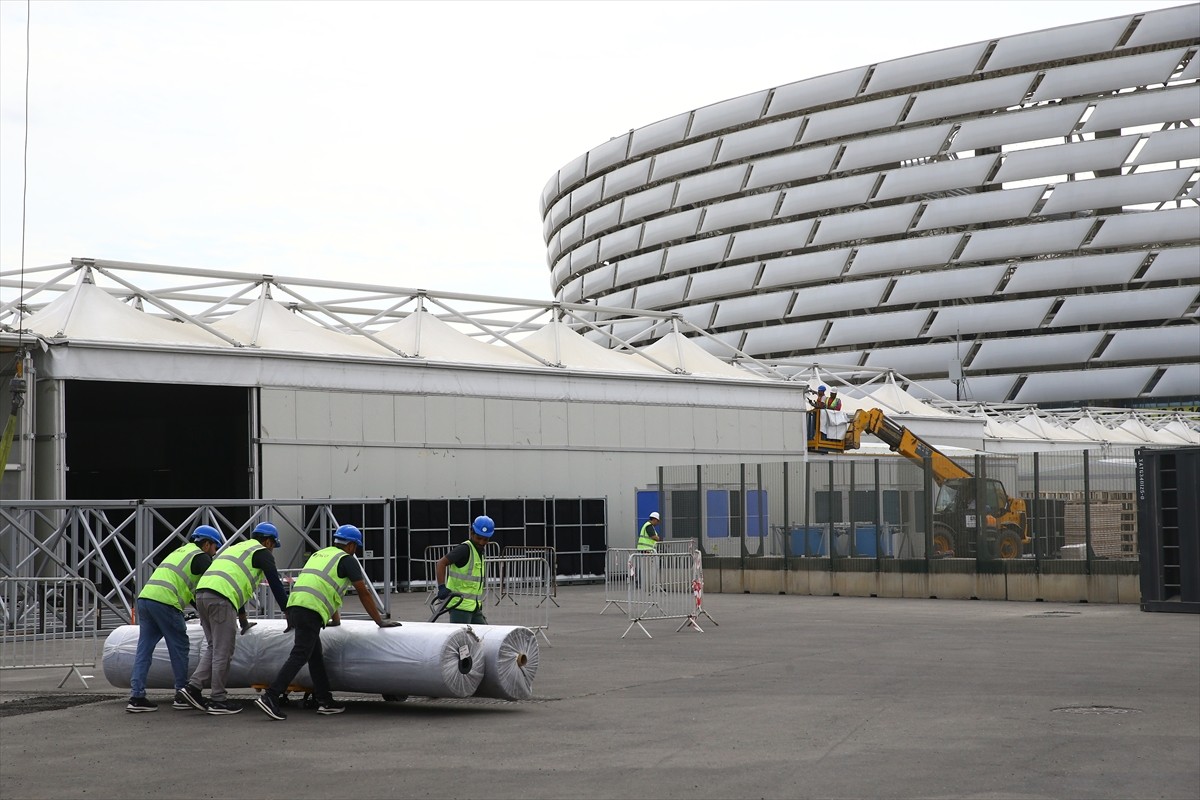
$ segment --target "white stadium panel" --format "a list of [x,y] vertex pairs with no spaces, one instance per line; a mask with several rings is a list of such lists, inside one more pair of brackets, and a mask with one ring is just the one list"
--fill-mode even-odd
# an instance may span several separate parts
[[888,368],[904,374],[946,373],[950,364],[956,357],[956,352],[964,351],[961,346],[953,342],[939,343],[874,349],[869,352],[865,365],[882,369]]
[[552,228],[558,227],[570,217],[570,195],[566,195],[561,198],[552,206],[548,216]]
[[1200,17],[1193,2],[1178,7],[1147,12],[1123,47],[1134,48],[1165,42],[1187,39],[1200,39]]
[[1200,77],[1200,59],[1193,57],[1185,68],[1179,73],[1172,77],[1172,81],[1178,81],[1195,80]]
[[796,351],[815,348],[825,328],[825,321],[808,321],[810,322],[788,323],[767,327],[750,329],[745,332],[745,339],[741,349],[751,355]]
[[767,288],[778,286],[804,284],[840,276],[851,251],[851,248],[840,248],[774,259],[763,262],[763,272],[757,288]]
[[1189,86],[1133,92],[1099,100],[1090,116],[1080,128],[1083,133],[1112,130],[1164,122],[1179,122],[1196,118],[1197,110],[1200,106],[1200,85],[1193,84]]
[[697,137],[714,131],[732,127],[756,120],[761,116],[765,108],[769,91],[766,90],[730,99],[694,110],[691,126],[688,132],[688,137]]
[[559,294],[558,299],[564,302],[570,303],[579,302],[583,293],[583,284],[582,280],[576,280],[563,287]]
[[617,268],[615,285],[619,287],[660,274],[664,257],[664,253],[660,251],[653,251],[616,262]]
[[1028,64],[1045,62],[1112,50],[1128,26],[1132,17],[1121,17],[1065,26],[1007,37],[999,40],[984,66],[987,71],[1006,69]]
[[814,224],[810,219],[803,221],[766,226],[741,232],[734,235],[734,242],[729,258],[735,260],[803,248]]
[[946,140],[953,126],[949,124],[922,127],[858,139],[847,142],[842,156],[838,162],[838,171],[848,171],[876,165],[893,164],[905,160],[936,155]]
[[1072,219],[1062,221],[1044,222],[1038,221],[1018,226],[972,231],[968,242],[959,258],[962,262],[980,261],[1077,250],[1096,223],[1090,219]]
[[594,236],[617,226],[621,221],[622,201],[616,201],[594,209],[584,216],[584,234],[585,238]]
[[1099,139],[1027,149],[1007,154],[1001,167],[993,181],[1001,183],[1117,168],[1123,164],[1136,145],[1140,137],[1136,135],[1122,137]]
[[[1088,332],[1032,336],[1003,339],[993,339],[984,341],[970,362],[969,369],[983,371],[1027,366],[1032,363],[1045,364],[1086,364],[1106,335],[1101,331],[1086,331]],[[1031,358],[1031,354],[1036,354],[1036,358]]]
[[604,182],[604,178],[598,177],[586,183],[570,193],[570,208],[572,214],[577,215],[602,200]]
[[637,307],[643,309],[662,309],[677,305],[682,302],[687,287],[688,275],[681,275],[637,287],[636,298]]
[[[596,298],[597,305],[624,309],[631,308],[635,291],[635,288],[627,288]],[[601,317],[610,316],[612,315],[597,315]]]
[[[1016,377],[1011,375],[977,376],[969,375],[962,389],[964,399],[997,402],[1003,402],[1008,398],[1016,381]],[[936,398],[951,399],[956,397],[956,386],[948,379],[922,379],[921,381],[906,388],[907,393],[920,399],[931,399]]]
[[1179,279],[1194,279],[1200,276],[1200,246],[1165,249],[1158,252],[1150,266],[1140,279],[1144,281],[1153,281]]
[[644,226],[642,246],[646,247],[695,235],[697,231],[702,213],[699,208],[686,211],[648,221]]
[[710,139],[660,153],[654,156],[651,180],[658,180],[708,166],[712,163],[718,142],[718,139]]
[[687,296],[688,301],[726,296],[749,290],[753,287],[760,265],[756,261],[734,266],[694,273]]
[[982,185],[998,160],[998,154],[970,158],[956,159],[889,170],[880,190],[872,198],[877,201],[906,197],[972,186]]
[[1170,365],[1148,395],[1152,397],[1171,397],[1180,396],[1193,397],[1200,392],[1200,364]]
[[1102,361],[1155,360],[1171,358],[1200,358],[1200,326],[1192,324],[1160,327],[1117,331],[1107,346],[1097,359]]
[[1032,298],[1022,300],[949,306],[939,309],[925,336],[933,337],[992,332],[1031,330],[1039,328],[1054,302],[1054,298]]
[[1154,367],[1131,367],[1127,368],[1082,370],[1031,374],[1020,388],[1014,402],[1018,403],[1079,401],[1138,396],[1155,373]]
[[909,228],[919,205],[916,202],[839,214],[819,218],[819,226],[813,239],[813,244],[817,246],[839,242],[863,239],[904,232]]
[[[1200,127],[1187,127],[1154,132],[1150,134],[1145,144],[1132,163],[1139,165],[1179,161],[1200,158]],[[1199,57],[1194,62],[1200,63]]]
[[965,196],[955,196],[928,201],[924,213],[916,226],[916,230],[925,230],[984,222],[1027,217],[1046,189],[1042,185],[1024,188],[982,193]]
[[1079,288],[1128,283],[1148,254],[1142,251],[1028,261],[1019,264],[1002,292],[1006,294]]
[[572,274],[578,274],[582,271],[598,263],[598,242],[594,241],[580,246],[572,251],[570,255],[570,270]]
[[607,174],[604,178],[604,199],[608,199],[628,191],[633,188],[642,186],[648,181],[650,165],[650,159],[644,159],[621,167]]
[[829,145],[821,147],[805,149],[783,155],[752,162],[751,174],[746,186],[746,190],[790,182],[825,174],[830,170],[839,149],[839,145]]
[[590,297],[596,297],[603,293],[609,292],[613,289],[616,270],[614,265],[609,264],[598,268],[584,275],[581,282],[583,295]]
[[559,258],[554,255],[552,263],[552,282],[556,285],[561,283],[569,274],[569,257]]
[[795,143],[803,118],[792,118],[768,124],[757,126],[725,135],[721,139],[716,161],[722,163],[738,160],[747,157],[783,149],[791,146]]
[[713,198],[736,193],[742,189],[748,167],[744,165],[736,165],[688,177],[679,181],[675,202],[676,207],[692,204]]
[[1194,286],[1184,286],[1156,289],[1144,289],[1067,297],[1050,322],[1049,327],[1057,327],[1180,318],[1194,301],[1200,289]]
[[1004,264],[984,267],[946,269],[900,276],[887,300],[885,305],[895,305],[926,301],[960,299],[991,296],[1007,269]]
[[869,343],[872,344],[883,341],[902,340],[915,338],[920,332],[930,314],[929,310],[917,310],[894,313],[875,314],[836,319],[832,323],[830,331],[822,345],[829,347]]
[[666,262],[664,268],[664,274],[697,267],[715,264],[723,260],[729,244],[730,234],[690,241],[670,247],[666,251]]
[[559,174],[557,171],[544,186],[541,197],[540,212],[545,217],[546,210],[559,195]]
[[850,177],[812,183],[790,189],[786,191],[778,216],[785,217],[840,207],[860,205],[867,201],[878,178],[876,174],[868,173]]
[[793,291],[778,292],[728,299],[719,301],[713,326],[719,328],[759,321],[781,320],[793,297]]
[[638,249],[642,230],[641,226],[634,226],[629,228],[624,228],[605,235],[600,239],[599,261],[604,262]]
[[1018,105],[1022,100],[1036,77],[1036,73],[1026,73],[983,81],[978,81],[925,91],[918,94],[911,109],[904,119],[906,123],[953,117],[981,111],[1007,108]]
[[891,279],[885,278],[874,279],[836,284],[826,284],[802,288],[797,293],[796,300],[787,316],[791,318],[831,314],[837,312],[876,306]]
[[587,158],[587,175],[590,177],[619,162],[625,160],[629,142],[629,134],[627,133],[613,138],[589,151]]
[[1089,106],[1085,103],[1076,103],[1071,105],[1050,106],[1016,112],[1003,112],[963,122],[950,147],[950,152],[960,152],[1008,144],[1037,141],[1045,139],[1068,136]]
[[901,113],[908,101],[908,95],[894,97],[831,109],[810,115],[801,140],[805,144],[824,139],[860,133],[871,130],[890,127],[896,124]]
[[692,112],[688,112],[639,128],[632,133],[632,141],[629,156],[634,157],[645,153],[683,140]]
[[891,272],[914,268],[946,264],[953,256],[963,238],[963,233],[929,236],[915,236],[893,241],[866,245],[859,247],[847,274],[858,276],[867,274]]
[[766,116],[775,116],[825,104],[833,101],[849,99],[856,96],[868,70],[867,66],[862,66],[840,72],[815,77],[775,88],[768,109]]
[[671,207],[676,187],[675,183],[668,183],[628,195],[624,198],[621,216],[622,222],[642,218],[663,212]]
[[570,249],[582,239],[583,223],[583,218],[579,217],[571,220],[564,224],[561,230],[561,246],[565,252]]
[[574,188],[578,184],[582,182],[586,176],[586,170],[587,152],[574,159],[559,170],[559,177],[560,191],[567,191]]
[[1195,171],[1193,167],[1133,174],[1058,183],[1039,213],[1046,216],[1087,209],[1106,208],[1173,200],[1180,194],[1186,182]]
[[1194,207],[1132,213],[1105,218],[1103,225],[1094,238],[1086,244],[1086,248],[1101,249],[1139,243],[1156,243],[1195,240],[1200,226],[1200,208]]
[[704,304],[686,306],[677,310],[681,318],[691,324],[699,328],[707,330],[712,327],[712,319],[716,304],[714,303],[706,303]]
[[725,229],[771,219],[778,203],[781,192],[776,191],[750,196],[715,204],[705,207],[701,229],[702,233]]
[[988,42],[977,43],[909,56],[877,64],[864,92],[872,93],[960,77],[972,73],[987,48]]

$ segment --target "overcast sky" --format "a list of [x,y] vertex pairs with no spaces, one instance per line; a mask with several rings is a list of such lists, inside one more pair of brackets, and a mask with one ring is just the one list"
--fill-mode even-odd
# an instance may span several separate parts
[[[848,68],[1015,33],[1178,5],[1140,0],[957,2],[716,2],[327,2],[34,0],[31,7],[25,266],[61,263],[78,256],[550,300],[549,278],[538,207],[542,189],[557,168],[616,134],[720,100]],[[16,270],[21,263],[27,2],[0,0],[0,269]]]

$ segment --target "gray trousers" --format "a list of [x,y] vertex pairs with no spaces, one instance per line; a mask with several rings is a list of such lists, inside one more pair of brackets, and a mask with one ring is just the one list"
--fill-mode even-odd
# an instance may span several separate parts
[[227,695],[225,683],[235,648],[239,627],[236,610],[230,601],[222,596],[206,592],[195,596],[195,604],[207,644],[202,652],[199,664],[188,683],[202,690],[207,685],[211,686],[211,700],[224,701]]

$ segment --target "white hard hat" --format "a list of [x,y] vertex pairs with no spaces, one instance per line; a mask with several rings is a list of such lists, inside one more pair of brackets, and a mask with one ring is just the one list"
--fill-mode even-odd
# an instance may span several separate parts
[[660,516],[658,512],[654,511],[649,514],[649,519],[659,520]]

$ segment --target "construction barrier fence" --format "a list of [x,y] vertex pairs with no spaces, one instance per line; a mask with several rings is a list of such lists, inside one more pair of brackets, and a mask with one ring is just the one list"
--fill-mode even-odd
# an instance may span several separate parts
[[676,632],[687,626],[701,633],[697,618],[702,615],[715,622],[702,608],[703,586],[702,554],[698,551],[687,553],[668,553],[634,550],[626,557],[627,613],[629,624],[622,639],[636,626],[648,637],[653,638],[642,622],[667,619],[682,620]]
[[60,684],[60,689],[72,675],[78,676],[86,689],[91,675],[84,675],[79,669],[94,667],[99,653],[99,601],[95,586],[89,581],[78,578],[7,578],[0,578],[0,670],[23,669],[66,668],[67,672]]

